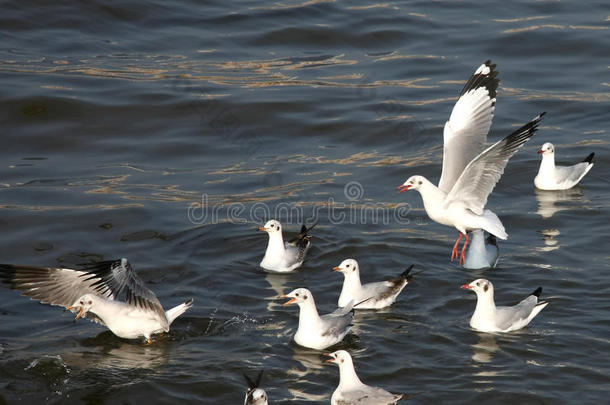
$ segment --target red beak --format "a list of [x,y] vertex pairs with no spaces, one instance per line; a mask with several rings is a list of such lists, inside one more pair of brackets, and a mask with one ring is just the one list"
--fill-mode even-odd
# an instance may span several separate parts
[[541,154],[545,152],[541,149],[536,153]]
[[468,284],[464,284],[459,288],[464,289],[472,289],[472,287]]
[[401,185],[397,187],[398,192],[400,193],[404,192],[408,190],[413,186],[410,185]]

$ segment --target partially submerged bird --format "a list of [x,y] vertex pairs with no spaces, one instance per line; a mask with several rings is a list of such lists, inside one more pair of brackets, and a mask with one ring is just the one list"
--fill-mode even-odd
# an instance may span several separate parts
[[311,292],[305,288],[298,288],[281,297],[291,299],[282,305],[298,304],[300,310],[299,315],[299,322],[297,331],[294,337],[294,341],[298,344],[305,347],[321,350],[340,342],[347,334],[350,330],[352,325],[354,301],[348,303],[345,307],[341,307],[331,313],[320,316],[318,312]]
[[151,344],[151,335],[169,331],[170,326],[174,320],[192,306],[192,299],[164,312],[156,295],[144,285],[126,259],[96,262],[80,270],[63,268],[27,266],[4,264],[0,264],[0,278],[11,284],[12,288],[21,290],[22,294],[38,300],[42,303],[65,307],[77,315],[75,321],[83,317],[106,326],[112,332],[119,337],[127,339],[145,338]]
[[491,234],[485,236],[485,232],[480,229],[471,231],[471,240],[466,253],[465,261],[463,267],[467,269],[473,269],[494,268],[497,264],[499,256],[499,248],[495,236]]
[[308,228],[303,223],[300,233],[295,237],[287,242],[284,242],[282,234],[282,227],[279,221],[275,220],[269,220],[265,225],[259,228],[260,231],[264,231],[268,233],[269,239],[265,255],[259,265],[264,269],[273,272],[289,272],[294,270],[302,265],[306,253],[309,248],[311,236],[309,232],[317,223]]
[[589,172],[593,166],[594,153],[591,153],[581,162],[571,166],[555,166],[555,149],[553,144],[547,142],[542,145],[538,152],[542,157],[540,167],[538,173],[534,179],[534,183],[537,188],[543,190],[563,190],[571,188],[578,184],[583,177]]
[[244,401],[244,405],[268,405],[268,398],[266,393],[263,389],[259,388],[263,373],[264,370],[261,370],[258,375],[256,381],[252,381],[245,373],[243,375],[248,385],[248,389]]
[[[484,208],[488,197],[500,178],[509,159],[535,132],[544,112],[503,139],[486,148],[487,136],[493,116],[497,86],[499,81],[494,65],[487,61],[476,70],[464,87],[444,128],[444,148],[442,172],[438,187],[422,176],[412,176],[397,189],[402,192],[412,189],[420,192],[426,212],[431,219],[442,224],[455,227],[460,233],[452,250],[451,261],[460,256],[460,264],[465,262],[465,251],[469,241],[467,232],[477,229],[483,229],[501,239],[507,239],[508,235],[496,214]],[[467,237],[459,256],[458,245],[463,236]]]
[[397,277],[387,281],[375,282],[361,284],[359,266],[357,261],[353,259],[346,259],[341,262],[339,266],[334,267],[333,270],[344,274],[344,281],[341,293],[338,302],[338,307],[343,307],[347,305],[351,302],[360,302],[354,307],[357,309],[378,309],[390,306],[408,283],[411,277],[409,274],[413,267],[412,265]]
[[492,283],[485,279],[477,279],[468,284],[461,285],[461,288],[471,290],[475,292],[477,296],[477,304],[470,321],[470,326],[474,329],[484,332],[508,332],[520,329],[528,325],[535,316],[544,308],[548,305],[548,301],[538,301],[542,291],[542,287],[538,287],[533,293],[517,304],[513,306],[496,306],[494,300],[494,289]]
[[346,350],[339,350],[332,353],[324,354],[330,358],[326,362],[334,363],[339,366],[340,378],[339,385],[333,393],[331,399],[331,405],[355,405],[359,404],[376,405],[388,405],[397,403],[402,398],[403,394],[393,394],[379,387],[372,387],[362,383],[355,371],[351,355]]

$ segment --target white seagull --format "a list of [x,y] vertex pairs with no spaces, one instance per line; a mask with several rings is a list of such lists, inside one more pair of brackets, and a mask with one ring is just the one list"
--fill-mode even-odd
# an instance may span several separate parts
[[243,375],[248,385],[248,389],[244,401],[244,405],[268,405],[268,398],[266,393],[263,389],[259,388],[263,372],[263,370],[261,370],[258,375],[256,381],[252,381],[245,373]]
[[393,394],[381,388],[368,386],[360,381],[355,371],[351,355],[346,350],[340,350],[324,355],[331,357],[325,361],[339,365],[340,381],[338,386],[331,397],[331,405],[386,405],[395,404],[404,396],[401,394]]
[[62,268],[13,265],[0,264],[0,277],[11,284],[13,289],[21,290],[22,294],[38,300],[42,303],[65,307],[77,315],[75,321],[82,317],[106,326],[112,332],[119,337],[127,339],[145,338],[150,345],[152,334],[168,332],[170,326],[174,320],[192,306],[192,299],[165,312],[155,294],[144,285],[126,259],[99,262],[89,265],[81,270]]
[[466,253],[465,261],[463,267],[467,269],[474,269],[493,268],[497,265],[499,254],[499,249],[495,235],[489,234],[485,238],[485,233],[482,229],[472,230],[471,236],[471,240]]
[[543,144],[538,153],[542,155],[540,167],[537,175],[534,180],[534,183],[537,188],[543,190],[562,190],[569,189],[577,185],[580,181],[589,171],[593,166],[594,153],[591,153],[581,162],[571,166],[555,166],[555,149],[553,144],[548,142]]
[[294,337],[294,341],[301,346],[319,350],[327,348],[341,341],[351,329],[353,317],[353,307],[355,302],[350,303],[344,307],[339,308],[333,312],[322,316],[319,315],[311,292],[305,288],[298,288],[289,293],[282,296],[282,298],[290,298],[290,300],[284,303],[284,306],[296,303],[300,308],[298,329]]
[[358,262],[353,259],[346,259],[341,262],[339,266],[334,267],[333,270],[344,274],[344,281],[341,293],[338,302],[338,307],[343,307],[347,305],[351,302],[361,302],[354,306],[358,309],[378,309],[390,306],[408,283],[409,279],[411,278],[409,274],[413,267],[412,265],[397,277],[387,281],[373,282],[362,285],[360,280],[359,267]]
[[273,272],[290,272],[302,265],[306,253],[309,248],[311,236],[308,233],[317,223],[308,228],[303,223],[300,233],[294,238],[287,242],[283,242],[282,227],[279,221],[275,220],[270,220],[263,226],[259,228],[259,231],[264,231],[268,233],[269,239],[265,255],[259,265],[264,269]]
[[496,306],[494,300],[494,289],[492,283],[485,279],[477,279],[468,284],[461,285],[462,289],[473,290],[477,296],[477,305],[469,323],[472,328],[482,332],[508,332],[520,329],[528,325],[535,316],[544,308],[548,305],[548,301],[539,301],[539,297],[542,291],[541,287],[537,288],[532,294],[514,306]]
[[544,112],[506,137],[485,149],[486,138],[492,121],[498,80],[494,65],[487,61],[477,69],[466,84],[444,128],[444,148],[442,172],[438,187],[422,176],[412,176],[397,189],[402,192],[412,189],[420,191],[426,212],[431,219],[442,224],[455,227],[460,234],[452,250],[451,261],[458,257],[458,246],[462,236],[466,237],[460,256],[460,264],[464,264],[466,247],[469,241],[467,232],[477,229],[483,229],[501,239],[508,239],[504,227],[495,213],[484,208],[489,195],[499,180],[509,159],[535,132]]

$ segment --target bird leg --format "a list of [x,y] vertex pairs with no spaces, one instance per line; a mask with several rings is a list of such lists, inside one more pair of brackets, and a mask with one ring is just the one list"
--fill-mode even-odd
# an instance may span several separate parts
[[454,245],[452,250],[451,261],[458,257],[458,253],[457,249],[460,241],[462,238],[463,234],[459,231],[459,236]]
[[465,253],[467,245],[469,241],[469,237],[467,232],[465,235],[465,241],[463,245],[463,247],[461,251],[460,261],[460,265],[464,265],[465,261]]

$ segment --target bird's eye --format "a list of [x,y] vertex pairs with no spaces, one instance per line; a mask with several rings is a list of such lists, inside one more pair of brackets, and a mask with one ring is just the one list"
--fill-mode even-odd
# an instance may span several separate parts
[[299,295],[299,293],[296,293],[295,296],[298,297]]
[[350,265],[349,264],[345,267],[350,268]]
[[79,302],[82,306],[84,304],[83,301],[79,301]]

